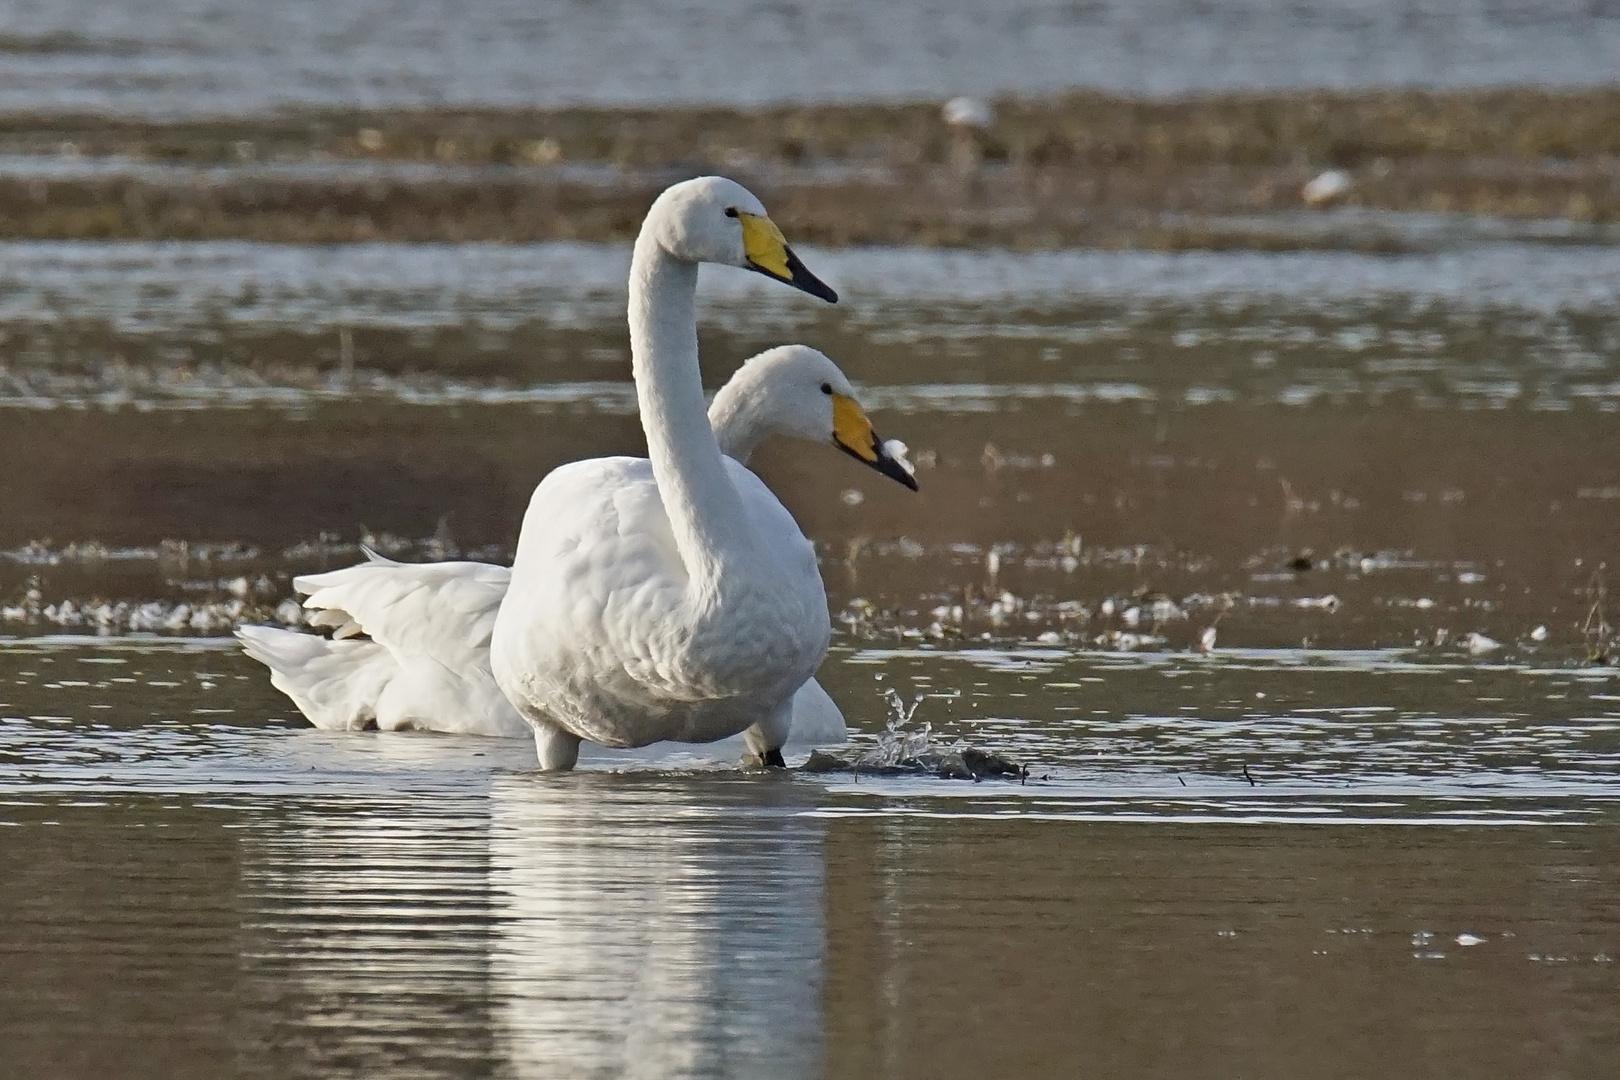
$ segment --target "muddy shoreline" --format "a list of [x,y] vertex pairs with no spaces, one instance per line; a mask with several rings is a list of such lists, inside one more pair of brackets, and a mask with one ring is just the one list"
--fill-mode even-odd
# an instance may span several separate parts
[[1304,228],[1302,185],[1327,169],[1341,170],[1351,183],[1333,207],[1566,223],[1571,240],[1607,242],[1620,214],[1620,90],[1517,90],[1457,93],[1240,94],[1152,102],[1093,94],[997,103],[995,123],[978,130],[951,129],[935,103],[764,109],[344,111],[165,122],[48,115],[0,115],[0,237],[12,239],[246,239],[282,242],[627,240],[656,191],[680,176],[721,170],[757,188],[791,237],[820,245],[892,244],[1029,249],[1103,247],[1405,250],[1414,241],[1324,216]]

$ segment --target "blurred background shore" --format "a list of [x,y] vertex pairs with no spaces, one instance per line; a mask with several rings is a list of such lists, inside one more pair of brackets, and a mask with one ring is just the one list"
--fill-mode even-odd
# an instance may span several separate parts
[[21,7],[0,20],[0,237],[35,239],[247,239],[282,242],[627,240],[655,191],[684,175],[721,170],[757,187],[799,243],[1046,248],[1100,247],[1408,250],[1428,246],[1461,215],[1500,231],[1609,242],[1620,211],[1620,6],[1609,0],[1555,0],[1534,4],[1373,0],[1334,2],[1035,0],[983,5],[950,0],[764,6],[728,0],[543,5],[494,0],[446,16],[436,5],[368,0],[293,0],[272,4],[140,0],[118,5],[59,0]]
[[1097,93],[957,102],[982,108],[974,123],[952,123],[938,102],[646,108],[302,110],[265,116],[154,119],[36,112],[0,115],[0,237],[35,239],[246,239],[281,242],[629,240],[655,192],[682,176],[720,171],[755,186],[796,241],[827,245],[915,245],[1044,249],[1068,247],[1422,250],[1448,229],[1473,227],[1607,243],[1620,237],[1620,89],[1517,88],[1457,91],[1228,92],[1157,100]]

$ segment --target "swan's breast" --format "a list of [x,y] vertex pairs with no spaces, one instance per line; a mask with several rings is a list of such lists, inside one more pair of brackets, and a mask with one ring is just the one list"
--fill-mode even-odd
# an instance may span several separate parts
[[647,461],[622,458],[582,462],[557,470],[539,486],[526,515],[508,597],[497,619],[492,660],[502,687],[530,715],[547,716],[585,738],[609,746],[633,746],[666,739],[701,741],[733,735],[782,706],[819,665],[830,638],[830,620],[813,548],[786,510],[752,473],[738,465],[732,470],[752,544],[705,589],[693,590]]

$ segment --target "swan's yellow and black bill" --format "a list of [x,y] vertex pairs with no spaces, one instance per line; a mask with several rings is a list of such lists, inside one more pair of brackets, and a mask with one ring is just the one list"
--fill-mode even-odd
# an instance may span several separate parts
[[842,450],[886,476],[914,491],[918,491],[918,485],[910,470],[888,452],[884,442],[876,433],[861,407],[852,399],[842,394],[832,393],[834,421],[833,442]]
[[837,293],[809,271],[787,245],[778,227],[767,217],[739,212],[738,217],[742,224],[745,252],[748,268],[784,282],[831,303],[837,303]]

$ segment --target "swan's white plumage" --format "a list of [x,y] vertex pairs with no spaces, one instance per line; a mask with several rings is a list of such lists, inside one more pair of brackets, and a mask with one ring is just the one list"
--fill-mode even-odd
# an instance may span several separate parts
[[[434,653],[435,641],[475,668],[487,635],[489,668],[501,693],[533,727],[542,768],[572,768],[582,739],[614,748],[671,740],[709,743],[744,732],[751,750],[764,756],[783,746],[790,732],[794,698],[824,657],[832,629],[813,548],[775,496],[745,467],[723,456],[704,407],[697,351],[695,297],[699,262],[715,262],[757,270],[832,301],[837,297],[797,261],[755,197],[734,182],[709,176],[675,185],[656,199],[638,236],[631,267],[629,316],[632,366],[649,457],[601,459],[559,467],[537,487],[524,522],[514,567],[489,634],[478,616],[490,582],[467,570],[372,580],[384,568],[368,565],[309,580],[318,622],[335,627],[338,637],[365,631],[398,658],[399,675],[385,687],[377,708],[378,726],[417,726],[416,713],[452,708],[467,674]],[[897,479],[859,408],[820,385],[833,407],[837,443]],[[443,631],[422,620],[389,626],[396,609],[435,615],[441,593],[447,610],[472,625]]]
[[[493,736],[529,737],[532,730],[499,690],[490,669],[489,636],[510,579],[508,568],[475,562],[399,563],[368,552],[368,562],[327,573],[300,576],[294,583],[323,624],[367,634],[372,640],[333,640],[311,634],[268,627],[244,627],[239,633],[250,655],[271,667],[273,685],[289,695],[317,728],[352,731],[373,726],[387,730],[422,729]],[[745,362],[715,397],[708,414],[722,451],[742,464],[767,436],[785,436],[829,442],[834,418],[824,386],[851,398],[855,393],[846,376],[824,355],[800,344],[774,348]],[[836,704],[813,678],[794,694],[788,747],[829,746],[847,741],[847,726]],[[617,461],[647,472],[646,459],[617,458],[579,464],[594,467]],[[675,550],[673,536],[665,531],[659,557],[668,558]],[[546,480],[568,481],[576,466],[565,466]]]
[[556,720],[575,735],[603,746],[639,746],[658,741],[708,742],[731,736],[773,715],[816,670],[830,640],[830,622],[812,545],[770,490],[740,463],[725,462],[759,553],[745,552],[715,582],[695,583],[683,561],[650,464],[645,458],[606,458],[562,466],[537,488],[523,526],[511,588],[496,624],[509,630],[494,640],[494,669],[509,697]]
[[261,626],[243,626],[236,631],[248,654],[270,668],[272,685],[289,696],[314,726],[327,730],[363,730],[375,725],[377,705],[386,688],[399,674],[399,662],[383,645],[371,640],[332,640],[315,635]]
[[[468,734],[523,736],[530,730],[495,684],[489,669],[489,637],[511,573],[506,568],[477,562],[401,564],[368,552],[367,563],[331,572],[295,578],[295,590],[309,594],[304,605],[326,617],[324,622],[342,630],[351,624],[385,650],[396,666],[392,676],[377,683],[381,661],[365,656],[377,695],[370,711],[379,730],[434,730]],[[333,638],[333,654],[360,656],[341,647],[360,643]],[[285,682],[297,681],[285,666],[271,665]]]
[[632,370],[649,457],[576,463],[555,471],[535,491],[522,528],[508,593],[499,610],[491,643],[491,664],[497,683],[534,729],[542,768],[571,769],[581,740],[612,747],[636,747],[667,740],[710,742],[745,732],[751,751],[766,757],[783,747],[791,727],[792,696],[822,662],[832,631],[813,548],[775,497],[745,468],[722,456],[705,408],[699,368],[695,300],[700,262],[757,269],[832,300],[837,297],[798,263],[752,193],[728,180],[706,177],[674,185],[655,200],[638,235],[631,263],[628,312]]

